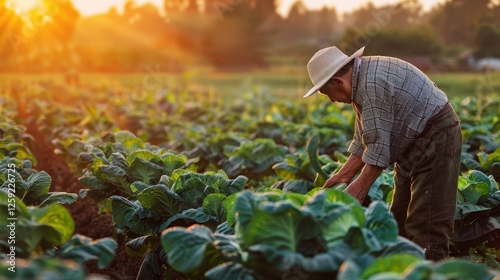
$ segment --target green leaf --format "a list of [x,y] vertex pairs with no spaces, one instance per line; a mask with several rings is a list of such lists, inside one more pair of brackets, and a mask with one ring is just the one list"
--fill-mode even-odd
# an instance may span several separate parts
[[235,204],[238,194],[239,193],[236,193],[229,196],[222,202],[222,207],[226,210],[227,216],[226,214],[226,219],[230,227],[233,227],[236,222],[236,213]]
[[166,174],[171,175],[174,170],[180,168],[186,167],[188,163],[188,158],[184,155],[181,154],[177,155],[171,153],[167,153],[161,157],[161,159],[163,163],[163,167],[166,172]]
[[217,217],[210,215],[204,213],[201,207],[194,209],[188,209],[171,217],[163,223],[162,223],[160,227],[160,231],[167,229],[173,222],[180,220],[187,220],[187,222],[191,222],[192,223],[193,221],[199,224],[202,224],[207,222],[211,220],[217,220]]
[[376,201],[371,203],[365,212],[365,216],[366,220],[365,225],[366,228],[371,230],[377,238],[383,244],[385,244],[396,241],[398,234],[398,228],[397,223],[392,214],[384,202]]
[[472,170],[468,172],[467,177],[468,181],[477,183],[482,182],[488,184],[490,184],[490,180],[487,175],[480,171],[476,170]]
[[40,202],[39,207],[41,207],[55,203],[63,204],[68,205],[73,203],[77,200],[78,196],[77,194],[62,192],[51,192]]
[[163,231],[161,238],[162,245],[167,255],[168,262],[171,267],[177,271],[187,274],[196,270],[205,262],[205,259],[210,246],[215,241],[211,231],[206,226],[195,225],[188,228],[174,227]]
[[23,196],[23,201],[28,205],[38,205],[45,197],[48,194],[51,183],[51,177],[44,171],[40,171],[42,172],[34,173],[26,179],[27,187],[26,191]]
[[194,173],[194,172],[185,173],[179,176],[177,182],[174,183],[174,190],[192,208],[196,208],[201,206],[205,196],[211,193],[223,193],[228,196],[233,190],[228,189],[228,180],[226,175],[222,170],[217,173],[211,172],[207,172],[203,174]]
[[121,169],[122,170],[126,171],[128,168],[129,167],[126,159],[121,153],[112,153],[110,157],[109,158],[109,164],[113,166],[115,166]]
[[234,228],[230,227],[227,221],[224,222],[218,225],[215,231],[216,234],[233,235],[234,235]]
[[131,161],[129,168],[127,172],[130,177],[132,181],[139,181],[148,184],[152,184],[158,181],[163,174],[163,170],[161,166],[155,163],[146,160],[138,157]]
[[361,274],[362,279],[370,279],[377,274],[382,273],[393,272],[397,273],[401,275],[407,268],[422,261],[421,259],[413,255],[407,254],[396,254],[394,255],[385,257],[377,258],[368,268],[363,271],[362,276]]
[[395,242],[390,243],[385,245],[385,247],[381,251],[376,254],[379,256],[388,256],[401,253],[413,255],[421,259],[425,257],[423,249],[414,243],[405,238],[398,236]]
[[463,279],[486,280],[493,279],[495,275],[489,272],[485,266],[463,260],[450,260],[435,264],[423,263],[418,265],[405,276],[405,279],[412,280],[424,279],[421,277],[424,276],[428,279]]
[[130,165],[137,159],[141,159],[145,162],[151,162],[157,164],[163,163],[160,157],[152,152],[144,149],[137,149],[139,150],[135,150],[126,157],[126,162]]
[[367,229],[363,228],[355,227],[351,227],[345,235],[343,240],[346,244],[350,245],[353,250],[354,251],[359,254],[374,252],[378,251],[382,249],[382,244],[373,233],[373,232]]
[[74,235],[69,241],[63,244],[57,252],[57,256],[61,258],[74,260],[82,264],[90,260],[97,260],[99,268],[104,268],[110,263],[115,255],[115,252],[117,248],[117,243],[111,238],[104,238],[96,240],[80,235]]
[[304,206],[304,214],[310,216],[316,221],[322,225],[323,231],[323,235],[329,247],[341,242],[351,227],[363,227],[365,223],[365,218],[363,209],[357,200],[351,197],[350,195],[338,190],[332,189],[325,190],[321,190],[307,200]]
[[124,186],[128,187],[128,183],[125,176],[126,176],[127,172],[127,171],[122,169],[117,166],[108,165],[102,164],[96,169],[95,174],[95,175],[99,180],[113,184],[113,185]]
[[166,259],[166,255],[164,252],[163,248],[159,247],[154,249],[145,256],[138,273],[135,279],[161,279],[163,272],[162,266],[167,263]]
[[154,235],[145,235],[147,236],[142,236],[129,241],[125,245],[126,252],[127,252],[129,256],[134,257],[143,257],[154,249],[160,246],[160,239],[158,236]]
[[473,204],[466,202],[458,204],[457,205],[455,217],[456,220],[464,220],[466,219],[471,220],[475,220],[477,217],[482,216],[488,216],[491,210],[492,209],[482,206]]
[[[493,153],[489,154],[483,153],[485,152],[480,152],[480,155],[478,155],[479,160],[482,167],[482,170],[489,171],[492,169],[494,164],[500,162],[500,147],[498,147]],[[483,154],[484,156],[484,157],[482,156]]]
[[255,279],[253,270],[247,268],[240,263],[231,262],[227,262],[213,268],[206,272],[205,277],[210,280],[253,280]]
[[144,149],[146,147],[145,146],[142,140],[141,140],[133,134],[128,131],[119,131],[121,132],[117,132],[114,136],[116,142],[122,143],[128,154],[132,154],[131,153],[140,149]]
[[8,213],[9,207],[10,209],[9,204],[12,204],[13,201],[15,205],[15,211],[16,215],[19,215],[23,217],[27,217],[29,216],[29,212],[27,206],[16,196],[11,193],[10,196],[6,189],[0,189],[0,221],[1,225],[5,225],[7,224],[2,224],[7,222]]
[[244,176],[240,175],[235,179],[227,181],[228,187],[222,189],[221,192],[228,196],[233,194],[236,193],[243,191],[249,179]]
[[83,185],[84,185],[92,189],[93,190],[105,190],[110,188],[110,186],[104,182],[98,179],[97,177],[93,176],[83,176],[78,179]]
[[83,280],[87,279],[85,269],[75,261],[68,260],[64,260],[43,255],[39,257],[18,261],[16,263],[15,273],[8,270],[7,263],[0,265],[0,278],[3,279],[21,280],[32,279],[62,279]]
[[110,209],[111,207],[113,221],[118,228],[127,232],[131,231],[136,234],[144,235],[158,233],[159,231],[161,221],[161,217],[154,212],[148,210],[143,207],[138,200],[133,202],[121,196],[112,196],[110,199]]
[[69,240],[69,239],[73,233],[75,226],[74,222],[70,214],[66,208],[59,204],[53,204],[40,208],[33,208],[29,210],[30,214],[32,215],[32,219],[42,226],[53,229],[56,234],[54,235],[47,235],[43,237],[50,242],[55,245],[59,245]]
[[308,157],[309,155],[309,161],[314,170],[323,177],[325,178],[329,178],[329,176],[321,167],[318,158],[319,139],[319,135],[315,135],[309,139],[306,145],[307,145]]
[[285,180],[294,180],[299,179],[299,176],[296,174],[300,171],[299,170],[298,168],[290,165],[286,162],[281,162],[276,164],[272,167],[278,177]]
[[137,199],[141,204],[145,208],[158,214],[164,217],[169,217],[174,215],[184,210],[185,209],[184,202],[180,196],[170,190],[166,186],[162,185],[155,185],[145,189],[137,195]]
[[291,181],[288,181],[284,183],[283,190],[285,192],[291,192],[295,193],[304,194],[308,192],[309,190],[313,188],[313,184],[311,182],[304,180],[295,180]]
[[224,221],[226,217],[226,212],[222,205],[223,201],[228,197],[226,195],[219,193],[212,193],[214,194],[210,194],[204,199],[202,207],[204,213],[214,216],[218,218],[220,222]]
[[235,231],[237,239],[244,249],[253,245],[260,244],[275,246],[277,249],[294,252],[298,249],[297,247],[301,240],[318,234],[320,230],[319,226],[310,218],[304,217],[299,207],[294,203],[285,200],[275,202],[263,200],[259,201],[258,198],[262,195],[245,192],[238,196],[235,205],[236,213],[236,222]]
[[130,186],[130,190],[131,189],[133,193],[139,193],[150,187],[150,185],[142,182],[136,181],[137,182],[133,182]]

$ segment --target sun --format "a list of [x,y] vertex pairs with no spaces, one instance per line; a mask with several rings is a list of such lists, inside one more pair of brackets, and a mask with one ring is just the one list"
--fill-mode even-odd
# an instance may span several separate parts
[[27,12],[37,6],[42,1],[38,0],[7,0],[7,4],[8,6],[13,8],[16,12],[17,13],[23,13]]

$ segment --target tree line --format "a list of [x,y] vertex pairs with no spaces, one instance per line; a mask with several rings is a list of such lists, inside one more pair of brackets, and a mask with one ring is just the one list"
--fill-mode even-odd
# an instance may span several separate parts
[[448,57],[455,57],[464,50],[471,50],[476,58],[487,57],[500,57],[500,2],[496,0],[449,0],[425,12],[418,0],[403,0],[395,4],[376,6],[371,2],[349,13],[340,15],[333,7],[309,11],[302,0],[297,0],[291,7],[286,17],[277,13],[278,0],[164,0],[163,11],[151,4],[139,4],[131,0],[125,2],[120,13],[115,7],[105,13],[88,17],[82,17],[70,0],[42,0],[40,6],[32,10],[29,16],[24,18],[14,12],[6,0],[0,0],[0,25],[2,29],[0,51],[0,69],[22,65],[21,69],[63,70],[73,66],[80,69],[105,70],[134,69],[141,63],[152,63],[156,61],[168,61],[172,70],[180,69],[185,65],[208,63],[218,68],[231,69],[254,67],[265,67],[274,63],[301,64],[321,47],[336,45],[350,54],[361,46],[367,46],[365,54],[404,56],[426,56],[436,61]]

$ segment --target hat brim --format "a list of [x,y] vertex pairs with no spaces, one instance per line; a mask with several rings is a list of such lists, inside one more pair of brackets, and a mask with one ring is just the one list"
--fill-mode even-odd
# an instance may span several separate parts
[[363,54],[365,47],[362,47],[350,56],[345,62],[341,64],[334,70],[333,70],[331,75],[325,78],[311,88],[302,98],[306,98],[316,93],[325,83],[341,69],[352,60],[357,57],[361,56]]

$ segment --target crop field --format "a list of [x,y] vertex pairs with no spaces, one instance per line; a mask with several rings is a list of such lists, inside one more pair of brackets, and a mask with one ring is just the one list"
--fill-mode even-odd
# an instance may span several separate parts
[[384,171],[372,186],[365,203],[361,204],[342,190],[345,184],[326,190],[319,189],[330,175],[341,167],[348,157],[347,148],[354,132],[355,115],[349,105],[333,104],[319,95],[304,100],[302,96],[311,83],[305,70],[284,69],[226,74],[201,70],[179,74],[169,74],[153,69],[138,74],[22,75],[0,74],[0,215],[1,279],[358,279],[492,279],[500,273],[500,73],[430,73],[431,79],[447,93],[461,121],[463,143],[454,232],[449,258],[440,262],[426,261],[420,247],[398,235],[397,224],[389,210],[393,189],[393,167]]

